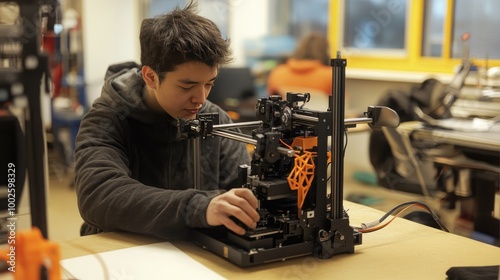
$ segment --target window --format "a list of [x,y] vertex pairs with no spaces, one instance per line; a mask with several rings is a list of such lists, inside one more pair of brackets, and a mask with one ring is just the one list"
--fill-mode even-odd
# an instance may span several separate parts
[[[453,29],[451,51],[453,58],[461,58],[464,52],[469,52],[470,57],[483,58],[500,59],[500,33],[498,29],[500,25],[500,18],[498,13],[500,10],[500,1],[496,0],[482,0],[478,1],[456,0],[455,3]],[[463,42],[461,38],[464,33],[470,33],[471,37],[467,42]]]
[[318,32],[327,34],[329,19],[329,14],[328,10],[329,6],[329,0],[310,0],[306,1],[300,0],[274,0],[269,2],[269,36],[281,36],[285,35],[297,39],[299,39],[311,32]]
[[326,34],[329,19],[328,16],[328,0],[310,0],[306,1],[300,0],[293,0],[291,3],[291,16],[289,26],[289,34],[298,39],[306,35],[311,32],[320,32]]
[[344,14],[345,14],[344,25],[342,29],[343,39],[343,48],[350,50],[354,49],[359,52],[373,50],[385,50],[404,54],[406,49],[406,22],[407,0],[395,1],[388,1],[359,0],[353,1],[345,1]]
[[422,55],[430,57],[438,57],[442,56],[443,41],[444,31],[444,24],[446,13],[446,0],[426,0],[425,4],[424,17],[423,39],[422,42]]
[[500,9],[500,0],[478,0],[474,1],[462,0],[338,0],[331,2],[330,11],[330,27],[329,32],[332,45],[332,54],[339,50],[349,61],[349,66],[355,68],[407,71],[446,73],[452,73],[461,62],[464,56],[472,58],[475,66],[500,66],[500,36],[497,30],[500,25],[500,17],[496,14]]

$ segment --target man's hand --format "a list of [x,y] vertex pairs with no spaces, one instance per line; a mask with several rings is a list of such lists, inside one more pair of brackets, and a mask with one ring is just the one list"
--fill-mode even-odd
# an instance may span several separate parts
[[249,228],[255,228],[256,224],[259,220],[259,215],[256,210],[258,203],[256,196],[248,189],[244,188],[234,188],[227,192],[213,198],[209,204],[206,213],[207,223],[211,226],[216,226],[223,225],[237,234],[242,235],[247,231],[235,223],[230,217],[233,216],[239,220]]

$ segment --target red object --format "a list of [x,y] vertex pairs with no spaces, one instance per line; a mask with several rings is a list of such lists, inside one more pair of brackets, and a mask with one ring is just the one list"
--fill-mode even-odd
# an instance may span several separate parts
[[463,40],[461,41],[468,41],[470,38],[470,34],[471,33],[467,32],[463,34],[461,39]]
[[53,86],[53,97],[57,97],[60,93],[62,76],[62,63],[57,59],[59,52],[57,45],[59,41],[57,35],[53,32],[50,31],[43,34],[42,43],[42,51],[46,52],[49,56],[51,75]]

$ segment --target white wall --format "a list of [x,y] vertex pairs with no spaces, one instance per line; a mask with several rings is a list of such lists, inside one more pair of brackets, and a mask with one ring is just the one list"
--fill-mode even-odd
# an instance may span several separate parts
[[258,38],[267,35],[269,32],[268,28],[269,24],[268,22],[269,16],[269,0],[254,0],[250,1],[240,0],[230,0],[229,36],[232,42],[232,48],[234,59],[232,66],[245,66],[244,40]]
[[[84,61],[85,79],[87,86],[87,98],[90,105],[100,94],[105,72],[109,65],[120,62],[133,60],[139,62],[140,56],[139,33],[141,20],[141,0],[84,0],[82,4],[82,26],[84,39]],[[268,31],[268,0],[254,0],[250,1],[240,0],[230,0],[228,7],[217,7],[221,9],[227,9],[230,14],[229,23],[229,36],[231,40],[234,59],[232,66],[241,66],[245,64],[244,49],[244,40],[251,38],[257,38],[265,35]]]
[[99,97],[105,73],[109,65],[125,61],[140,61],[140,47],[138,38],[139,34],[140,23],[139,16],[139,0],[86,0],[82,2],[82,19],[83,41],[85,81],[87,85],[87,99],[90,104],[98,95]]

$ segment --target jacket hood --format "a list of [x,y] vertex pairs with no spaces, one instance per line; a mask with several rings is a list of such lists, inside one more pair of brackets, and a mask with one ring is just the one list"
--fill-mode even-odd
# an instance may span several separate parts
[[145,104],[142,97],[145,85],[141,72],[141,66],[134,62],[126,62],[109,66],[106,72],[105,81],[100,98],[95,102],[101,102],[113,107],[122,112],[129,118],[135,119],[147,123],[157,122],[159,120],[165,121],[174,120],[166,113],[160,113],[151,111]]

